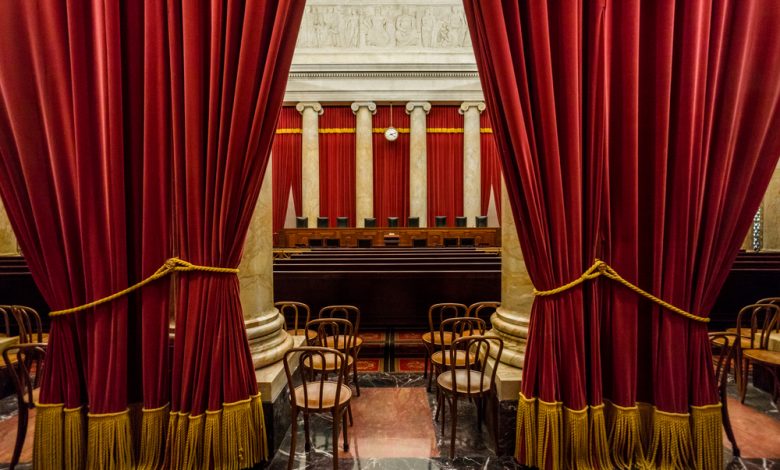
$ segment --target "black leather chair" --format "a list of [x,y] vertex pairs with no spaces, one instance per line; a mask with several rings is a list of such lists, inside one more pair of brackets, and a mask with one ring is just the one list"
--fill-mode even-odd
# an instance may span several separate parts
[[484,228],[487,227],[488,217],[483,215],[479,215],[481,216],[476,216],[475,220],[476,222],[476,227],[480,228]]
[[447,223],[447,216],[436,216],[435,219],[435,226],[438,227],[446,227]]
[[296,228],[308,228],[308,217],[296,217]]
[[318,217],[317,220],[317,228],[328,228],[329,226],[329,218],[327,217]]
[[419,217],[408,217],[408,221],[407,226],[410,227],[416,228],[420,226],[420,221]]
[[388,217],[387,220],[387,227],[398,227],[399,225],[398,217]]
[[341,228],[345,228],[348,227],[349,219],[348,217],[337,217],[337,227]]
[[375,228],[376,226],[376,218],[372,218],[364,218],[364,227],[367,228]]
[[456,227],[463,228],[467,227],[467,217],[463,216],[459,216],[455,218]]

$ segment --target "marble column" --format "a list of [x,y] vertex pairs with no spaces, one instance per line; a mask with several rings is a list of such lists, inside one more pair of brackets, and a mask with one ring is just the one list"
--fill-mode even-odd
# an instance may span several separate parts
[[459,111],[464,117],[463,154],[463,215],[467,217],[469,223],[475,223],[476,216],[481,215],[481,154],[480,115],[486,105],[482,102],[462,102]]
[[364,218],[373,217],[374,202],[373,193],[374,189],[373,180],[372,121],[372,115],[376,114],[376,104],[372,102],[353,102],[351,108],[356,115],[356,227],[364,227]]
[[0,200],[0,254],[7,255],[15,255],[19,254],[17,241],[6,212],[2,203]]
[[780,250],[780,163],[774,171],[763,201],[763,250],[768,251],[775,251]]
[[502,267],[501,305],[491,319],[492,327],[492,332],[503,339],[505,348],[500,361],[506,364],[521,368],[523,364],[531,309],[534,300],[533,287],[525,265],[507,192],[502,180],[502,213],[501,217]]
[[410,216],[419,217],[420,227],[427,227],[428,218],[427,209],[427,146],[426,139],[427,131],[426,116],[431,108],[430,102],[407,102],[406,111],[410,116]]
[[319,102],[301,102],[296,105],[296,110],[302,114],[302,215],[308,218],[309,227],[316,227],[316,221],[320,213],[319,174],[319,128],[318,117],[324,113]]
[[255,368],[260,368],[281,360],[284,355],[293,345],[293,338],[284,330],[284,320],[279,311],[274,307],[273,292],[273,257],[272,214],[271,163],[268,164],[258,200],[250,224],[239,269],[240,298],[244,315],[246,331]]

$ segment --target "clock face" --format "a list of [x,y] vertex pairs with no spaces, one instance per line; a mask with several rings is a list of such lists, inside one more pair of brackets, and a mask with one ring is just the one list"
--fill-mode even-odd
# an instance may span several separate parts
[[395,128],[391,127],[387,128],[384,134],[387,140],[390,141],[395,141],[398,137],[398,132]]

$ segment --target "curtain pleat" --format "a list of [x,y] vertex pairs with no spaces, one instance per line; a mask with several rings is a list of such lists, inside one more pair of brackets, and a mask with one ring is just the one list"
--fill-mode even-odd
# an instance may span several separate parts
[[455,106],[440,105],[432,107],[427,117],[427,163],[428,227],[435,227],[435,216],[447,216],[447,226],[455,226],[455,217],[463,215],[463,116],[458,112],[459,108]]
[[301,128],[302,118],[300,113],[293,107],[283,107],[279,119],[272,149],[272,156],[273,162],[272,166],[273,216],[273,230],[275,234],[283,228],[287,213],[290,194],[292,192],[295,216],[302,214],[302,143]]
[[[409,214],[409,171],[410,165],[409,130],[409,118],[403,106],[392,106],[392,120],[390,114],[391,106],[378,106],[377,111],[373,118],[374,131],[372,140],[373,148],[374,174],[374,216],[377,220],[380,227],[387,224],[387,217],[399,217],[399,226],[406,226]],[[388,141],[384,135],[384,130],[391,125],[400,131],[398,138],[392,142]]]
[[356,152],[355,133],[356,117],[349,106],[325,106],[319,120],[320,135],[319,140],[320,176],[320,216],[329,218],[329,226],[336,227],[336,217],[349,217],[348,226],[355,227],[356,197]]

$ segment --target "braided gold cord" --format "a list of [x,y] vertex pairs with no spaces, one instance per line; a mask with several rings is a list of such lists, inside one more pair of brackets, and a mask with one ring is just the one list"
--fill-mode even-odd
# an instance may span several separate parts
[[548,296],[555,295],[570,289],[588,280],[603,276],[618,282],[639,295],[644,297],[650,300],[672,312],[682,316],[690,320],[706,323],[710,321],[709,318],[698,316],[685,311],[647,292],[623,278],[610,266],[602,260],[596,259],[593,265],[578,278],[566,284],[553,289],[542,291],[534,289],[534,296]]
[[175,272],[182,272],[197,271],[215,273],[225,273],[234,274],[239,272],[239,269],[196,265],[191,263],[174,257],[169,259],[153,274],[141,281],[123,290],[102,298],[86,304],[68,309],[53,311],[49,313],[49,317],[64,315],[84,311],[115,300],[143,287],[148,284],[168,275]]

